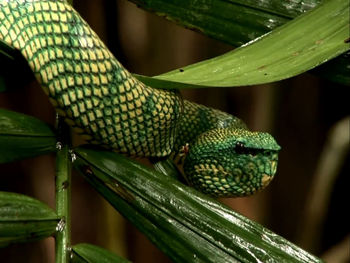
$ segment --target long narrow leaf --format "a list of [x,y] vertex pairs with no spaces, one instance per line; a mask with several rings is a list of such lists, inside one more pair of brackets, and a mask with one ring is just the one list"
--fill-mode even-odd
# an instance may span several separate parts
[[[199,1],[195,0],[182,0],[174,2],[165,0],[130,0],[140,7],[156,14],[185,27],[193,29],[213,38],[227,43],[233,46],[239,46],[265,34],[284,24],[290,20],[318,5],[322,1],[318,0],[298,1],[293,0],[289,1],[269,0],[250,0],[246,1],[236,0],[203,0]],[[343,84],[350,85],[350,61],[345,55],[341,55],[340,57],[324,64],[320,70],[314,70],[313,73]]]
[[20,194],[5,192],[0,192],[0,247],[8,245],[12,243],[25,242],[41,239],[52,235],[55,231],[59,221],[58,217],[52,209],[51,209],[45,204],[35,199]]
[[[139,209],[130,205],[127,197],[122,197],[115,192],[115,183],[106,183],[111,179],[105,178],[105,174],[96,169],[90,167],[88,163],[80,159],[75,164],[78,169],[85,177],[88,182],[125,217],[142,232],[160,249],[166,254],[175,262],[205,262],[207,258],[205,251],[211,251],[215,253],[209,255],[216,257],[220,251],[213,249],[212,245],[205,243],[205,247],[198,251],[197,246],[202,246],[205,240],[195,233],[190,231],[185,227],[177,222],[172,220],[164,220],[161,215],[159,220],[153,218],[159,218],[159,209],[157,209],[140,198],[137,198],[137,204],[139,204]],[[221,253],[220,258],[225,258],[229,261],[234,260],[225,253]],[[121,195],[126,193],[121,188],[117,188]],[[153,219],[150,218],[146,215],[150,215]]]
[[[75,151],[79,159],[75,164],[84,174],[88,181],[124,215],[143,231],[146,225],[146,235],[174,260],[182,253],[181,249],[190,248],[187,253],[192,253],[186,262],[197,262],[202,260],[209,262],[228,262],[232,261],[251,262],[266,261],[285,262],[320,262],[320,260],[292,244],[286,240],[261,226],[234,212],[212,199],[207,197],[169,177],[165,177],[154,171],[115,153],[80,148]],[[168,247],[164,243],[167,237],[172,237],[172,242],[181,241],[181,242]],[[139,218],[135,221],[135,216]]]
[[74,245],[72,248],[73,256],[71,262],[74,263],[128,263],[131,262],[119,256],[112,253],[105,249],[89,244],[77,244],[79,245]]
[[293,0],[288,2],[275,0],[248,0],[244,1],[240,0],[200,0],[181,0],[177,1],[159,0],[129,0],[142,8],[163,17],[184,27],[193,29],[213,38],[234,46],[239,46],[260,36],[282,25],[291,19],[311,9],[321,2],[320,0],[297,1]]
[[[188,245],[193,240],[191,232],[187,234],[187,242],[183,243],[165,229],[161,228],[152,222],[141,212],[134,208],[125,200],[114,192],[104,181],[100,179],[96,176],[103,177],[103,174],[97,170],[90,170],[95,173],[93,177],[86,169],[88,163],[82,161],[79,158],[76,166],[80,172],[84,175],[86,180],[107,200],[123,215],[142,232],[160,249],[166,254],[175,262],[186,262],[193,257],[192,246]],[[149,212],[155,210],[148,208]]]
[[314,9],[271,32],[255,42],[220,56],[151,78],[139,76],[142,81],[152,86],[178,88],[187,87],[183,84],[204,86],[231,86],[252,85],[276,81],[291,77],[311,69],[350,49],[349,36],[349,2],[341,0],[328,0],[318,6]]
[[53,130],[45,123],[33,117],[26,115],[3,109],[0,109],[0,163],[8,162],[36,156],[52,152],[56,150],[56,139]]

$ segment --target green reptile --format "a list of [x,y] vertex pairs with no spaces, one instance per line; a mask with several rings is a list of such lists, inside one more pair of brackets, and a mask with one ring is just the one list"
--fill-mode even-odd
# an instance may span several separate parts
[[19,50],[28,63],[36,78],[59,115],[63,117],[68,124],[89,143],[101,145],[118,152],[132,156],[147,157],[159,157],[170,156],[181,163],[188,183],[203,192],[215,196],[246,196],[264,188],[271,180],[276,172],[279,146],[270,134],[249,131],[241,120],[226,113],[184,100],[177,91],[157,89],[147,86],[133,77],[114,57],[104,44],[81,17],[65,0],[0,0],[0,40]]

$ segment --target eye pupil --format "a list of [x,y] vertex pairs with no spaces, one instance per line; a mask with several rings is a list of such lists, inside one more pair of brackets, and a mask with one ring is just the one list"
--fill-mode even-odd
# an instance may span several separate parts
[[235,146],[235,149],[236,153],[241,154],[243,154],[245,152],[246,148],[244,144],[240,142],[237,142]]
[[251,148],[245,146],[245,144],[241,142],[237,142],[235,146],[235,151],[237,154],[241,154],[255,156],[259,153],[260,150],[259,149],[255,149]]
[[239,142],[236,143],[236,148],[240,149],[244,149],[245,147],[245,145],[243,143]]

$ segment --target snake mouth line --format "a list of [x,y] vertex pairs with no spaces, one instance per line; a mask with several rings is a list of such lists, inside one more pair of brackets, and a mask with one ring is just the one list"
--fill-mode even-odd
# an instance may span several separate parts
[[235,153],[239,154],[255,156],[260,154],[264,155],[269,156],[275,153],[275,151],[273,150],[268,150],[264,149],[256,148],[245,147],[239,144],[234,148]]

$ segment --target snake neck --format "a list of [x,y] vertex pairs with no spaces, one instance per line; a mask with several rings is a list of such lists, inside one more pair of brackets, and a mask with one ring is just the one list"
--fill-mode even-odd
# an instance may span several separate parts
[[0,0],[0,40],[19,50],[27,61],[41,86],[56,110],[75,131],[89,143],[97,144],[128,155],[143,156],[165,156],[171,153],[174,146],[176,126],[182,110],[182,101],[178,93],[174,91],[156,90],[144,85],[136,79],[121,65],[87,24],[71,6],[63,1],[43,0],[39,1],[31,0],[20,0],[6,1]]
[[180,170],[182,170],[185,157],[192,145],[196,138],[202,134],[213,129],[220,128],[234,128],[247,129],[246,125],[243,121],[236,117],[216,109],[210,108],[203,105],[184,100],[184,106],[183,113],[179,121],[177,128],[177,135],[174,146],[174,150],[171,157],[175,162]]

